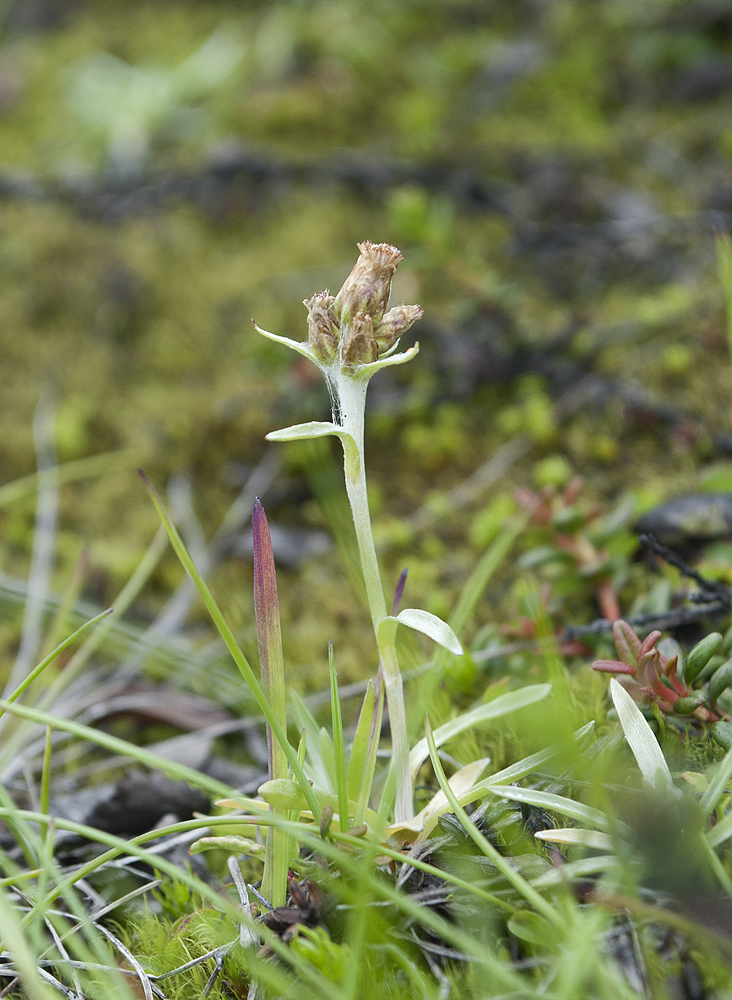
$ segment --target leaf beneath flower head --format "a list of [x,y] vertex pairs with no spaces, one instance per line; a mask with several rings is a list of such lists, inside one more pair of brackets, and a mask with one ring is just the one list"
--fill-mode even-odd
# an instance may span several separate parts
[[308,342],[298,342],[286,337],[274,334],[261,328],[253,321],[255,329],[258,333],[273,341],[284,345],[292,349],[306,357],[320,367],[319,361]]
[[402,364],[412,359],[419,351],[419,343],[417,342],[411,348],[404,352],[396,354],[389,354],[378,359],[377,361],[361,365],[354,369],[352,376],[359,380],[370,379],[372,375],[381,369],[389,366]]

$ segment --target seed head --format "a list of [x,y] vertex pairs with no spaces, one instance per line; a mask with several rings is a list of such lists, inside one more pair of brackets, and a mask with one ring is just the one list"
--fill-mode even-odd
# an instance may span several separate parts
[[360,312],[355,314],[345,328],[341,349],[341,362],[344,367],[355,367],[362,364],[367,364],[377,360],[379,351],[374,335],[372,316],[365,312]]
[[338,351],[339,335],[339,329],[333,318],[332,307],[335,301],[334,297],[326,290],[315,294],[310,299],[304,300],[304,304],[308,310],[308,341],[318,358],[323,361],[329,361],[333,359]]
[[394,273],[403,256],[397,248],[387,244],[374,244],[369,241],[359,244],[360,256],[351,273],[337,295],[334,306],[334,313],[341,326],[349,322],[354,315],[364,312],[371,316],[375,324],[380,322],[386,311]]
[[423,308],[418,305],[399,305],[389,310],[374,330],[374,335],[378,348],[379,354],[383,354],[393,346],[401,337],[423,314]]

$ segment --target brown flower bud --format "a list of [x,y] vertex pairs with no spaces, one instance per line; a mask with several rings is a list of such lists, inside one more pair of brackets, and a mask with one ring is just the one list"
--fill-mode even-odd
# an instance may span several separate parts
[[308,310],[308,342],[319,359],[323,361],[328,361],[334,358],[338,350],[339,336],[338,326],[333,320],[331,309],[335,300],[333,296],[326,290],[315,294],[303,303]]
[[423,308],[418,305],[399,305],[389,310],[374,330],[374,335],[380,355],[389,350],[401,337],[423,314]]
[[360,256],[351,273],[338,293],[334,305],[334,315],[342,326],[349,322],[357,313],[366,313],[372,317],[375,324],[381,320],[386,310],[391,289],[391,284],[394,273],[403,256],[397,248],[387,244],[373,244],[369,241],[359,244]]
[[345,327],[343,341],[341,347],[341,361],[344,366],[351,367],[376,361],[378,357],[378,347],[374,338],[372,316],[365,312],[359,312],[353,316],[350,323]]

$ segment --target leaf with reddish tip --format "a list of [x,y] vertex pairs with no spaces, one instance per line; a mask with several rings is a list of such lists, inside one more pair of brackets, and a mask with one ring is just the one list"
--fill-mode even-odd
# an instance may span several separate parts
[[618,674],[635,675],[635,667],[631,666],[624,662],[617,660],[599,659],[592,662],[592,668],[597,671]]
[[683,683],[678,679],[678,665],[679,659],[677,654],[668,660],[665,670],[665,675],[673,686],[674,690],[682,697],[687,693],[687,689]]
[[654,630],[642,641],[638,656],[639,660],[646,654],[652,650],[657,642],[662,637],[662,633],[658,630]]
[[639,638],[633,629],[628,623],[621,619],[615,622],[612,629],[614,641],[619,657],[630,666],[635,666],[640,652],[641,643]]
[[288,742],[285,730],[273,713],[267,697],[239,646],[231,629],[228,625],[209,589],[197,569],[180,536],[157,493],[145,473],[140,468],[139,473],[149,492],[173,548],[181,563],[190,577],[233,659],[254,697],[262,713],[275,732],[279,745],[283,747],[293,772],[314,815],[319,816],[320,808],[294,751]]
[[282,672],[282,648],[277,585],[274,559],[268,523],[264,509],[258,497],[254,505],[252,516],[253,555],[254,577],[254,605],[261,672],[265,691],[271,705],[273,670]]
[[[262,682],[268,702],[283,731],[286,731],[286,698],[280,620],[275,566],[268,523],[263,506],[257,497],[254,505],[252,521],[254,580],[254,607]],[[287,872],[289,864],[287,831],[272,828],[268,831],[263,882],[265,896],[276,906],[284,905],[287,889]],[[287,759],[283,749],[274,737],[268,725],[267,736],[270,780],[287,779]]]

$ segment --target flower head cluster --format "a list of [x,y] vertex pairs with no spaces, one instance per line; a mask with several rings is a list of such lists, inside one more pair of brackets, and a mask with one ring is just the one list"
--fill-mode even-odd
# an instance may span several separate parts
[[393,276],[403,256],[397,248],[387,244],[376,244],[367,241],[359,244],[360,256],[351,273],[336,296],[324,290],[303,301],[308,311],[308,343],[320,362],[331,363],[338,359],[342,367],[353,369],[359,365],[373,363],[393,349],[400,338],[424,313],[420,305],[399,305],[387,311]]

